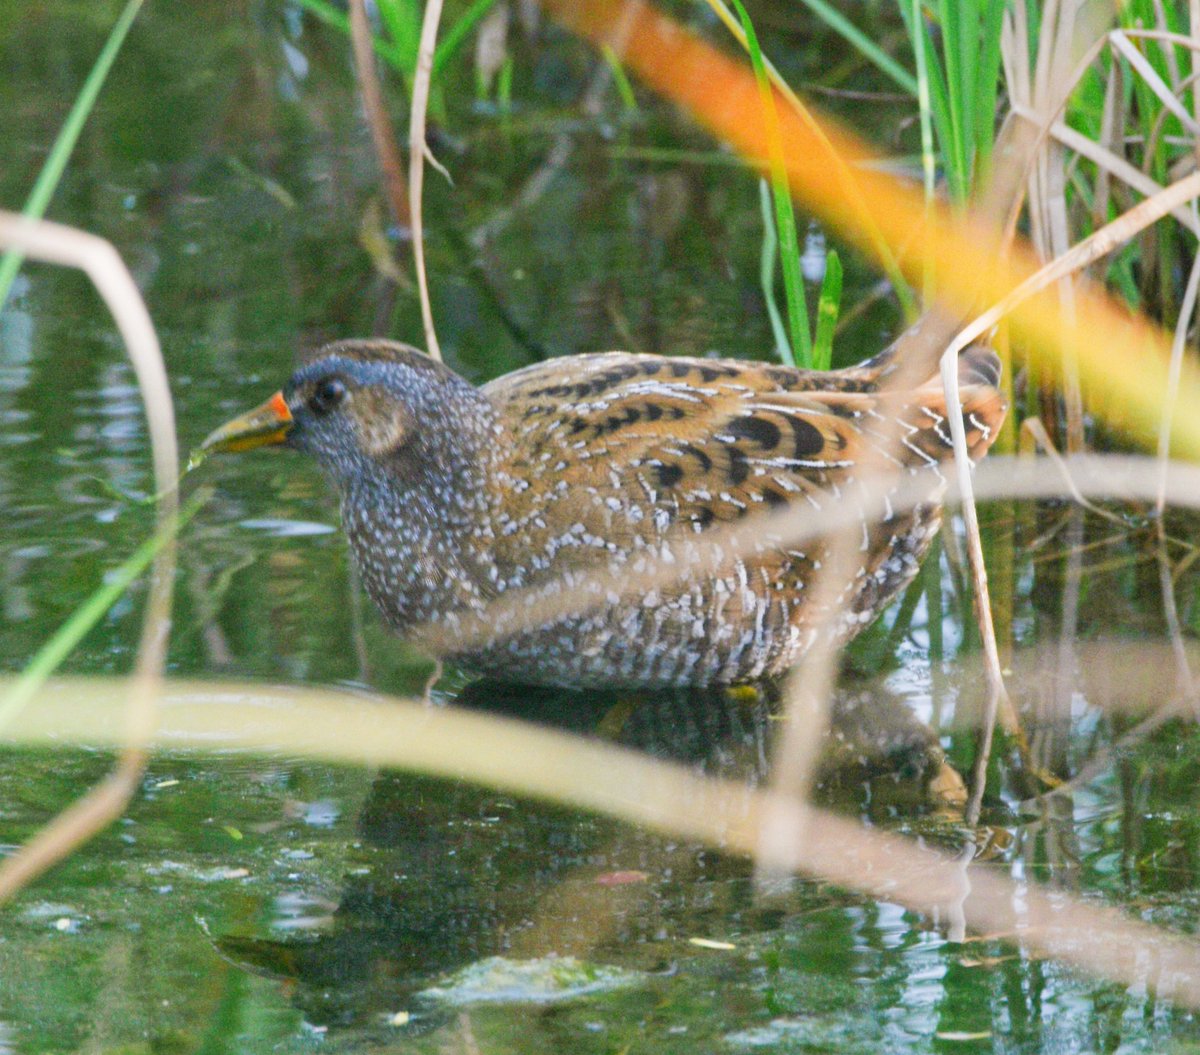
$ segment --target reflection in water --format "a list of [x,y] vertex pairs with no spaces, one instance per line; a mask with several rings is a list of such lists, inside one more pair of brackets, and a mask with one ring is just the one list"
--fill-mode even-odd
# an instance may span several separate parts
[[[371,863],[347,879],[331,924],[309,940],[278,942],[224,936],[219,947],[237,963],[297,982],[294,999],[312,1022],[364,1023],[415,998],[413,994],[449,973],[498,955],[521,961],[567,956],[657,975],[671,970],[689,936],[708,939],[707,928],[772,932],[811,901],[812,886],[798,882],[767,898],[757,896],[748,863],[568,810],[535,804],[464,785],[450,786],[404,774],[385,773],[376,778],[357,824]],[[477,682],[460,694],[457,704],[557,726],[700,767],[705,772],[757,786],[766,780],[778,702],[772,690],[586,694]],[[840,694],[823,756],[818,796],[885,817],[892,806],[954,808],[962,806],[964,791],[931,730],[916,720],[902,701],[882,688],[864,688]],[[428,1020],[431,1009],[418,998],[414,1023]]]

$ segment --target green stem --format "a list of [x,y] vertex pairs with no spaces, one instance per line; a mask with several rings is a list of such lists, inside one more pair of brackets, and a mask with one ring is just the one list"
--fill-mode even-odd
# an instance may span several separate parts
[[813,365],[816,370],[828,370],[832,362],[832,345],[840,310],[840,305],[843,283],[843,270],[838,253],[831,249],[826,254],[825,271],[818,299],[816,329],[813,348]]
[[[113,27],[55,141],[22,211],[23,216],[38,219],[43,217],[63,175],[66,165],[115,59],[144,0],[129,0]],[[6,253],[0,263],[0,309],[2,309],[24,258],[22,254],[14,250]]]
[[812,364],[812,340],[804,291],[794,211],[785,165],[774,95],[755,31],[741,0],[733,0],[741,22],[761,96],[769,147],[769,167],[788,314],[793,364],[809,368]]
[[916,95],[918,83],[909,72],[871,40],[869,36],[860,30],[825,0],[802,0],[803,3],[861,54],[875,65],[905,91]]
[[785,363],[789,362],[791,353],[786,330],[775,298],[775,267],[778,245],[771,199],[771,193],[767,180],[760,180],[760,201],[764,230],[760,266],[760,280],[778,356]]
[[[920,0],[911,0],[911,12],[912,36],[917,76],[917,95],[919,108],[925,202],[925,222],[927,231],[932,215],[936,185],[936,164],[930,100],[927,57],[925,47],[925,36],[920,7]],[[932,303],[934,279],[934,266],[932,258],[926,252],[923,273],[922,296],[926,307]]]
[[470,32],[495,4],[495,0],[476,0],[461,17],[450,26],[435,48],[432,70],[435,76],[455,54]]
[[0,729],[4,728],[27,703],[84,637],[141,574],[159,552],[199,510],[212,492],[206,490],[197,494],[178,515],[139,547],[135,552],[107,576],[105,580],[37,652],[18,677],[7,694],[0,698]]

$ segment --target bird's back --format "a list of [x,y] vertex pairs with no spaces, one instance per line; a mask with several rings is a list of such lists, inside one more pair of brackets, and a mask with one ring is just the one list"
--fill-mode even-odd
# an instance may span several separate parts
[[[689,542],[722,525],[755,520],[787,507],[823,508],[861,475],[890,466],[939,481],[941,464],[952,456],[945,401],[937,378],[904,392],[881,391],[880,378],[890,371],[886,356],[847,371],[813,372],[765,363],[608,353],[553,360],[501,377],[483,389],[507,425],[510,440],[500,484],[511,491],[492,549],[500,591],[576,581],[590,569],[619,564],[635,575],[652,563],[686,558]],[[806,603],[827,543],[775,548],[713,569],[692,568],[671,588],[620,598],[586,613],[517,635],[464,658],[474,665],[511,677],[575,685],[620,682],[648,685],[736,682],[780,672],[805,648],[815,614]],[[863,523],[859,573],[839,600],[844,637],[866,624],[913,575],[936,530],[940,511],[933,501],[875,524]],[[1000,365],[992,352],[979,346],[962,353],[959,370],[968,446],[974,460],[982,456],[996,436],[1006,408],[996,386]]]

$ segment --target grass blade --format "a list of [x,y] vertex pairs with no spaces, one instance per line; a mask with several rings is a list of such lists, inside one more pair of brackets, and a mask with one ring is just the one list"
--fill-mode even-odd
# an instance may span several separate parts
[[850,44],[865,58],[876,66],[905,91],[916,96],[917,82],[913,76],[843,15],[824,0],[801,0],[811,11]]
[[812,340],[804,292],[794,210],[783,162],[783,153],[773,89],[769,81],[760,46],[751,21],[741,0],[733,0],[743,28],[762,102],[763,116],[770,147],[770,174],[789,323],[791,364],[812,367]]
[[[43,217],[64,172],[66,165],[101,89],[143,1],[129,0],[113,27],[55,141],[22,211],[22,215],[39,219]],[[0,309],[2,309],[24,258],[18,251],[8,251],[0,262]]]
[[[376,53],[404,78],[411,78],[415,71],[419,40],[420,9],[417,5],[396,0],[380,4],[380,15],[392,40],[385,40],[372,31],[372,43]],[[437,74],[458,51],[471,31],[495,4],[496,0],[475,0],[439,42],[434,52],[433,73]],[[321,21],[345,34],[350,36],[350,23],[346,13],[325,0],[295,0],[299,5]]]
[[843,282],[843,270],[839,256],[835,250],[829,250],[826,257],[825,272],[818,300],[816,331],[812,354],[814,369],[829,370],[832,360],[832,343],[839,314]]
[[963,8],[971,6],[968,0],[941,0],[939,7],[940,14],[942,49],[942,62],[945,80],[947,113],[951,137],[944,151],[947,158],[947,180],[950,186],[952,199],[959,202],[965,201],[969,184],[969,160],[965,122],[964,87],[969,75],[963,52],[964,39],[967,35],[963,30],[964,15]]
[[377,0],[376,5],[382,25],[386,29],[395,58],[394,65],[405,74],[410,76],[415,68],[418,45],[420,18],[420,7],[415,0]]
[[764,229],[761,254],[760,279],[764,298],[775,342],[776,350],[781,361],[788,362],[791,354],[787,333],[776,301],[774,276],[778,245],[770,187],[765,179],[760,181],[760,200]]
[[973,182],[976,186],[986,185],[990,175],[1002,59],[1001,49],[1004,14],[1007,5],[1002,3],[987,3],[984,8],[981,36],[980,62],[976,77],[974,101],[975,151]]
[[470,32],[495,4],[495,0],[476,0],[468,9],[447,31],[437,45],[434,53],[433,70],[435,75],[439,72],[458,50]]
[[[907,20],[909,25],[918,27],[918,31],[911,34],[917,73],[917,92],[921,137],[921,150],[923,181],[926,206],[925,220],[929,223],[936,190],[936,159],[925,34],[922,30],[920,0],[911,0],[912,7]],[[931,304],[934,292],[934,280],[932,264],[928,260],[923,270],[922,292],[924,304]]]
[[621,101],[623,109],[628,113],[634,113],[637,109],[637,102],[633,87],[622,65],[620,58],[610,44],[606,44],[601,49],[602,55],[609,68],[612,75],[614,87]]

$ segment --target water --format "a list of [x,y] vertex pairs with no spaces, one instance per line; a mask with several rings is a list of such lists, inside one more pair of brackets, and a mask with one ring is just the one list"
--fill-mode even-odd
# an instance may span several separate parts
[[[1195,1017],[1146,991],[1102,982],[991,935],[956,943],[931,919],[807,878],[761,887],[745,860],[588,814],[426,777],[327,766],[300,759],[195,758],[156,756],[126,817],[0,913],[0,1052],[369,1051],[597,1052],[1186,1051],[1200,1043]],[[331,338],[380,332],[414,341],[421,323],[407,275],[399,288],[377,273],[359,242],[364,224],[381,232],[379,186],[343,40],[286,3],[151,4],[142,12],[52,207],[52,215],[109,237],[135,271],[163,339],[184,448],[279,386],[302,351]],[[770,331],[758,290],[758,187],[682,117],[641,91],[632,115],[609,89],[594,117],[576,107],[597,67],[587,48],[543,24],[535,42],[513,27],[513,112],[476,102],[469,62],[450,68],[433,145],[455,176],[453,189],[430,173],[427,220],[436,319],[447,360],[479,382],[547,354],[607,349],[770,356]],[[151,512],[121,496],[151,490],[144,425],[132,374],[104,310],[80,276],[29,265],[0,322],[0,669],[15,671],[151,529]],[[218,493],[187,530],[181,553],[170,674],[414,692],[429,666],[386,633],[352,581],[331,495],[311,465],[291,454],[265,454],[207,464]],[[1191,933],[1197,924],[1196,733],[1171,723],[1100,769],[1072,795],[1028,808],[1010,768],[996,774],[986,812],[992,867],[1122,907],[1137,917]],[[963,769],[969,764],[968,677],[954,671],[974,645],[959,576],[940,552],[907,630],[892,612],[854,647],[850,665],[875,686],[850,728],[874,727],[891,760],[827,771],[823,801],[954,850],[970,837],[928,789],[944,751]],[[1055,648],[1065,621],[1080,643],[1113,633],[1162,644],[1165,626],[1150,534],[1050,506],[992,506],[987,533],[1001,622],[1021,649]],[[506,692],[451,677],[441,700],[548,721],[759,785],[774,727],[760,703],[690,694],[642,699]],[[117,8],[49,1],[0,22],[0,201],[19,204]],[[1015,678],[1017,698],[1031,705],[1039,757],[1074,773],[1126,727],[1098,707],[1115,690],[1085,657],[1057,697],[1044,665]],[[104,752],[21,752],[0,756],[0,846],[13,848],[108,770]],[[88,636],[67,665],[74,674],[119,674],[131,668],[145,593],[136,586]],[[828,79],[830,45],[791,7],[765,14],[768,45],[796,84]],[[886,298],[847,326],[836,350],[844,362],[874,351],[897,319]],[[1181,617],[1189,634],[1198,618],[1187,521],[1170,524]],[[864,298],[876,276],[843,246],[848,304]],[[1075,627],[1064,604],[1072,551],[1086,569]],[[876,135],[904,109],[845,110]],[[559,142],[564,160],[535,199],[530,189]],[[1158,662],[1151,695],[1160,700],[1173,673]],[[690,151],[686,159],[645,160],[662,147]]]

